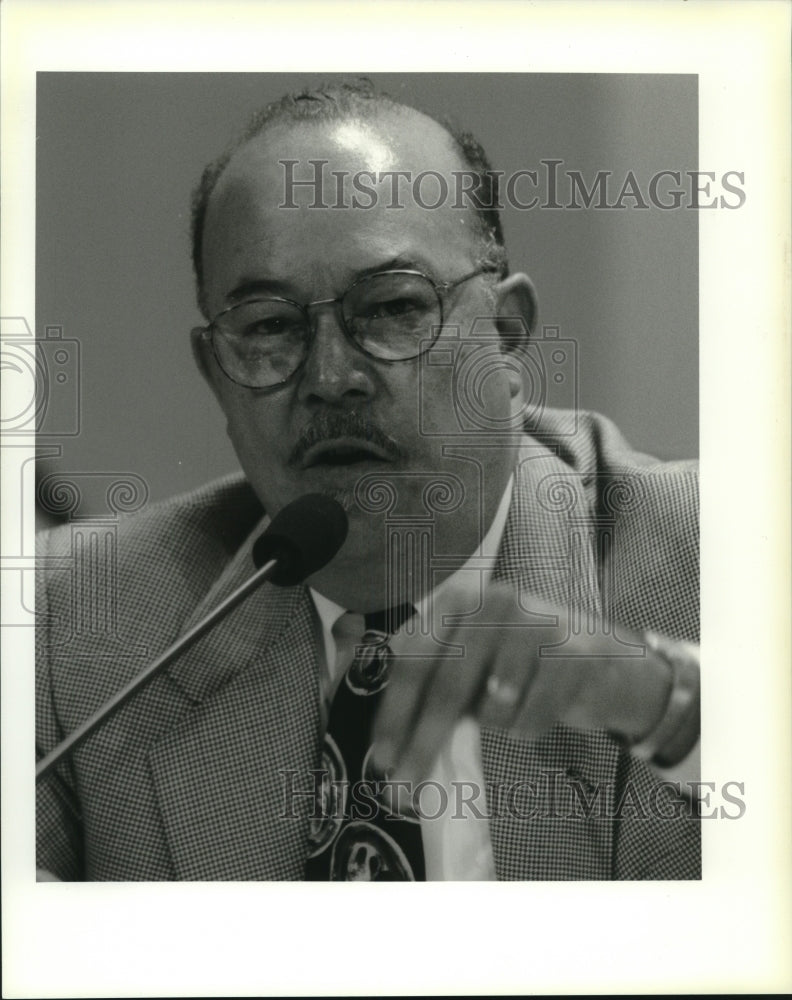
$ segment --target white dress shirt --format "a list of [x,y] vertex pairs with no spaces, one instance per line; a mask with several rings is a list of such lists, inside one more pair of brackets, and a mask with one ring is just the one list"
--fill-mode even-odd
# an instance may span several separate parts
[[[458,723],[446,745],[441,749],[421,798],[422,813],[421,824],[427,880],[491,880],[496,878],[487,818],[478,724],[470,717]],[[351,662],[364,631],[363,615],[354,614],[310,588],[321,626],[324,662],[320,671],[322,690],[322,715],[325,726],[336,685]],[[436,588],[431,597],[436,596],[453,583],[468,583],[473,593],[485,587],[490,578],[507,520],[513,486],[513,476],[509,481],[494,518],[483,540],[464,565]],[[427,596],[416,603],[416,614],[420,620],[425,617],[430,600]],[[461,803],[475,795],[474,808]],[[445,799],[438,786],[445,790]]]

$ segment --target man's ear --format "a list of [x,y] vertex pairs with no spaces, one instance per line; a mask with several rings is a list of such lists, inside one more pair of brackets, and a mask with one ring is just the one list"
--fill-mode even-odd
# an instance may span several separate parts
[[538,300],[534,286],[530,278],[524,272],[509,275],[495,286],[497,301],[497,324],[506,350],[513,351],[525,346],[528,339],[535,331],[538,320]]
[[526,385],[524,379],[524,367],[520,362],[520,354],[526,347],[529,339],[535,329],[538,318],[538,304],[535,289],[529,277],[523,273],[517,273],[502,280],[496,287],[497,326],[501,341],[501,349],[512,357],[507,367],[510,390],[512,411],[515,416],[521,415],[524,409]]

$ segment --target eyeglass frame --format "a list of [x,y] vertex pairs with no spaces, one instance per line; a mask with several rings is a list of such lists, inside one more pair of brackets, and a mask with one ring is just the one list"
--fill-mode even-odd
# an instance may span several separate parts
[[[501,272],[497,264],[485,264],[452,282],[438,282],[418,269],[389,269],[365,275],[357,279],[338,297],[316,300],[303,304],[282,296],[253,296],[225,308],[215,315],[201,331],[201,338],[210,342],[213,355],[223,375],[236,385],[258,391],[280,388],[293,379],[304,366],[309,356],[310,344],[317,333],[307,309],[315,306],[336,304],[340,306],[340,327],[346,339],[363,355],[384,364],[394,364],[414,360],[429,351],[439,338],[444,322],[444,309],[445,297],[450,291],[463,283],[483,274]],[[406,358],[382,358],[369,352],[358,343],[349,331],[343,309],[343,301],[354,288],[378,277],[399,274],[423,278],[432,286],[437,297],[439,309],[439,321],[434,327],[436,332],[428,345],[417,353]],[[272,384],[263,386],[250,385],[238,381],[226,371],[219,357],[214,341],[215,325],[221,317],[242,307],[261,301],[283,303],[297,308],[304,316],[310,336],[302,362],[285,378]]]

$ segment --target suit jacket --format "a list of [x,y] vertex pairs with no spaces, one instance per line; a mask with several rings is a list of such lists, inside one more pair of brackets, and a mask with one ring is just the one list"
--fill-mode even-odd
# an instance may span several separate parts
[[[38,864],[66,880],[250,880],[303,878],[310,798],[300,794],[322,746],[314,608],[305,587],[278,588],[265,584],[213,631],[130,701],[37,786]],[[77,521],[43,535],[37,607],[37,753],[43,756],[252,572],[251,545],[264,512],[248,484],[241,477],[230,477],[187,495],[154,506],[121,522],[111,536]],[[521,450],[513,497],[494,575],[523,593],[595,613],[634,629],[650,628],[680,639],[697,640],[698,575],[697,478],[692,463],[662,463],[631,451],[611,423],[593,415],[551,412],[533,427]],[[513,789],[504,809],[493,806],[490,829],[497,875],[504,879],[700,878],[699,829],[677,796],[607,734],[559,726],[540,740],[518,740],[497,729],[482,730],[482,764],[488,788]]]

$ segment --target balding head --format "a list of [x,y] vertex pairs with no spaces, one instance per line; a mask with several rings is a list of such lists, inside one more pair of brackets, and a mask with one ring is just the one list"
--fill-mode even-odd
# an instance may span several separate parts
[[[277,160],[288,160],[289,134],[310,132],[310,127],[325,123],[336,138],[338,153],[345,144],[347,153],[359,152],[357,171],[379,172],[395,169],[386,165],[395,161],[396,148],[407,143],[403,153],[410,154],[410,142],[423,141],[422,156],[412,158],[414,177],[421,171],[438,171],[442,165],[466,173],[464,206],[473,208],[472,228],[480,244],[479,257],[486,257],[506,275],[506,256],[498,207],[498,181],[483,148],[471,134],[378,92],[368,80],[303,91],[271,103],[255,114],[241,134],[204,172],[193,197],[192,220],[192,251],[199,305],[206,316],[204,248],[206,215],[215,189],[231,164],[253,140],[267,138]],[[375,123],[378,136],[386,138],[386,148],[378,150],[373,135]],[[287,177],[282,167],[279,187],[282,194]],[[309,159],[319,159],[318,150],[312,150]],[[416,169],[418,162],[424,162],[426,166]],[[256,143],[260,153],[264,145]],[[330,185],[336,182],[328,175]]]

